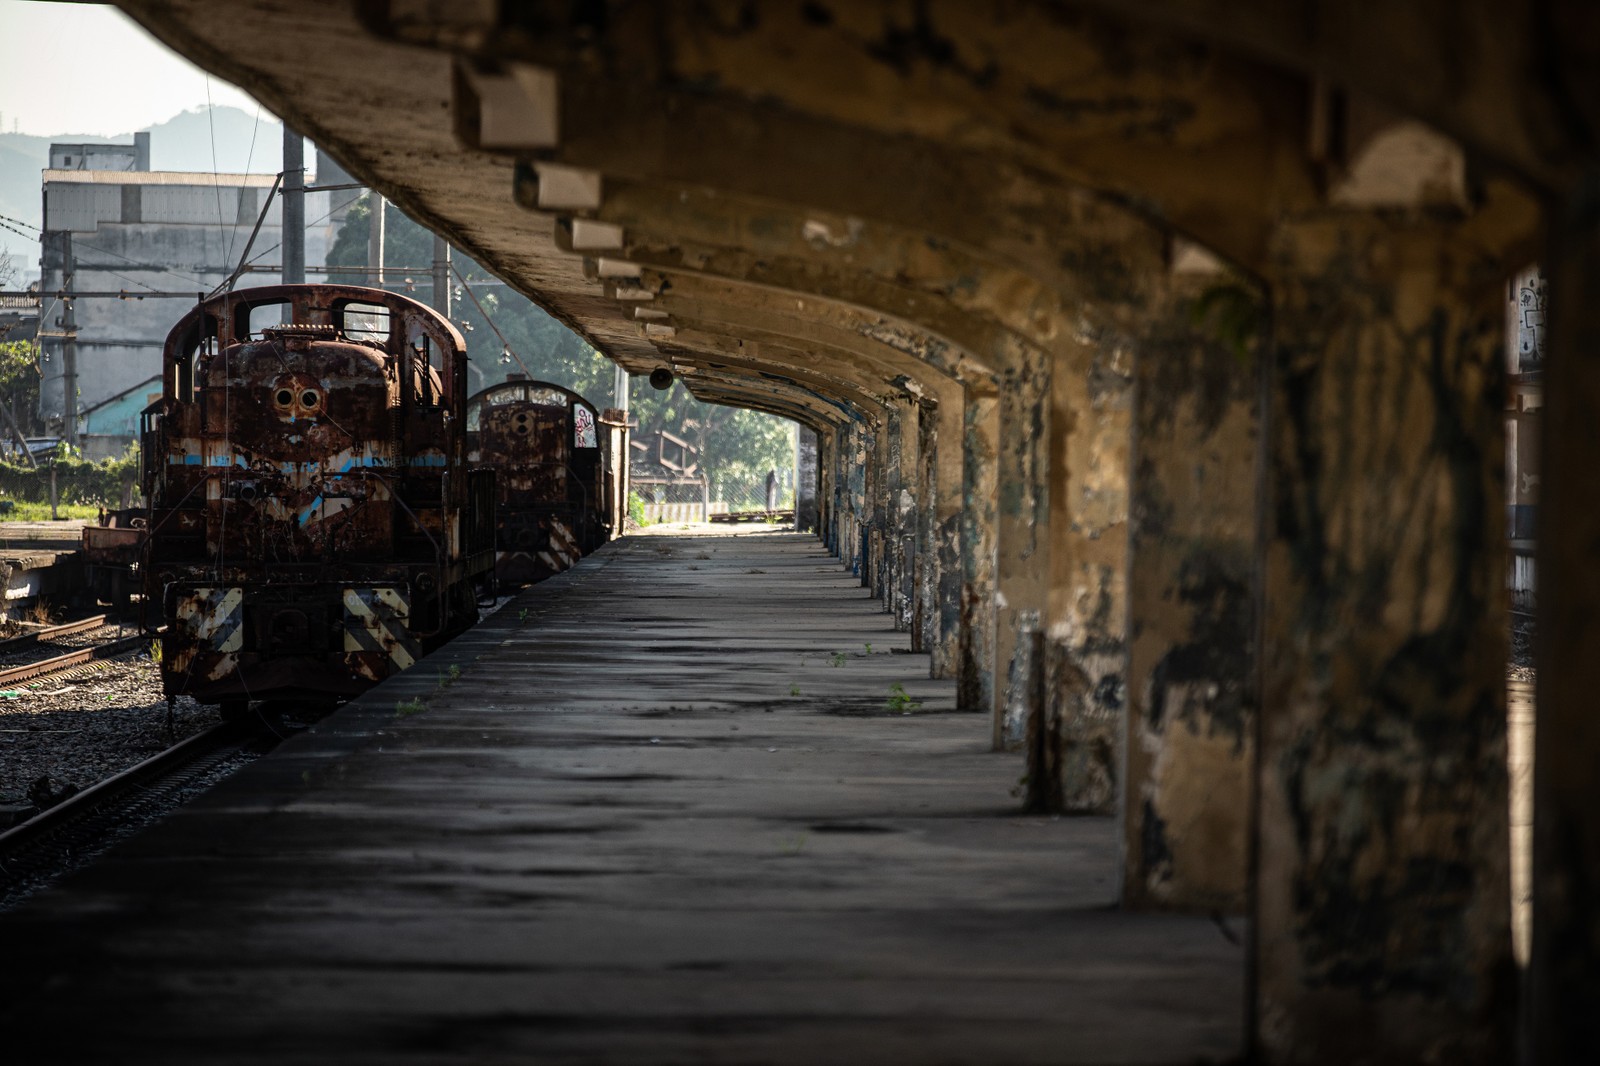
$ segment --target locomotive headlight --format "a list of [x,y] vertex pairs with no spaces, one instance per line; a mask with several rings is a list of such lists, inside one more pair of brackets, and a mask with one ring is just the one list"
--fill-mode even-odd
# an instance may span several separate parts
[[294,398],[292,391],[286,388],[279,388],[275,395],[275,400],[278,405],[286,408],[292,405]]
[[308,410],[316,408],[320,401],[320,396],[316,391],[308,389],[302,392],[301,397],[301,405]]
[[431,572],[425,571],[417,575],[414,584],[418,591],[425,594],[432,592],[435,587],[435,580],[434,576]]

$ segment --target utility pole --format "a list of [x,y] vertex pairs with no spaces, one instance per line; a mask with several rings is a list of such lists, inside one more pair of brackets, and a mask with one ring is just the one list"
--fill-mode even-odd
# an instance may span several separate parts
[[448,320],[451,313],[450,284],[450,246],[444,237],[435,234],[433,240],[432,293],[432,307]]
[[384,251],[386,220],[386,199],[375,189],[369,191],[370,223],[368,245],[368,284],[378,288],[384,288]]
[[614,401],[613,406],[623,414],[625,423],[630,407],[630,375],[620,364],[615,367],[614,390]]
[[284,284],[300,284],[305,282],[305,240],[304,145],[302,136],[285,122],[283,129],[282,240],[282,270],[281,279]]
[[75,261],[72,246],[71,231],[63,233],[63,288],[68,295],[63,297],[63,313],[58,322],[62,332],[63,350],[63,439],[75,447],[77,440],[77,403],[78,383],[75,302],[70,294],[75,286]]

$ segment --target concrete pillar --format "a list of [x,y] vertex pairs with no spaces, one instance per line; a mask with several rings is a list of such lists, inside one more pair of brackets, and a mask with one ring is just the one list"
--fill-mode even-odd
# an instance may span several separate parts
[[1031,716],[1037,709],[1032,693],[1036,690],[1031,653],[1033,635],[1048,625],[1049,569],[1053,536],[1050,521],[1050,450],[1052,426],[1051,356],[1040,349],[1019,349],[1005,368],[1000,384],[999,449],[996,479],[996,563],[995,662],[997,678],[993,739],[995,750],[1021,750]]
[[824,545],[836,558],[839,554],[839,508],[838,457],[843,426],[834,425],[826,434],[819,436],[819,516]]
[[892,578],[892,500],[899,476],[898,418],[895,404],[885,404],[869,456],[868,492],[869,524],[867,583],[873,596],[882,600],[882,611],[892,611],[890,588]]
[[923,431],[919,445],[927,486],[924,496],[931,526],[926,547],[919,550],[926,642],[930,657],[930,673],[934,678],[956,677],[960,658],[962,567],[961,563],[963,463],[961,444],[964,405],[958,392],[932,409],[924,405],[920,415]]
[[912,631],[916,600],[915,569],[918,554],[917,547],[919,505],[918,410],[915,404],[895,404],[891,433],[895,472],[889,500],[889,579],[886,599],[897,631]]
[[1472,274],[1431,236],[1343,214],[1282,229],[1274,244],[1274,360],[1271,368],[1264,579],[1254,1037],[1260,1058],[1270,1063],[1507,1063],[1516,983],[1509,924],[1505,671],[1508,635],[1504,609],[1502,277],[1488,275],[1469,298],[1448,285]]
[[862,586],[871,589],[872,479],[876,472],[872,460],[877,444],[877,434],[871,431],[866,423],[860,422],[854,428],[854,441],[848,469],[850,506],[853,531],[851,539],[852,567]]
[[1255,750],[1259,409],[1258,354],[1253,346],[1243,351],[1198,337],[1189,324],[1186,299],[1167,307],[1137,350],[1129,471],[1128,604],[1128,701],[1122,793],[1124,875],[1122,898],[1125,907],[1240,912],[1247,906],[1251,790]]
[[1600,173],[1592,168],[1554,217],[1545,268],[1549,283],[1549,355],[1545,372],[1542,492],[1538,552],[1538,678],[1534,768],[1533,915],[1529,975],[1528,1062],[1600,1062],[1600,1030],[1593,1015],[1600,998],[1600,927],[1595,918],[1600,892],[1600,722],[1593,703],[1600,686],[1600,613],[1600,571],[1593,549],[1600,537],[1600,423],[1595,416],[1600,393]]
[[1029,805],[1036,809],[1082,813],[1113,813],[1118,799],[1126,708],[1126,637],[1127,467],[1132,359],[1130,346],[1110,337],[1091,340],[1073,360],[1074,371],[1058,370],[1054,377],[1050,445],[1052,470],[1051,527],[1054,546],[1048,571],[1047,639],[1041,647],[1044,703],[1030,746]]
[[798,426],[796,441],[795,484],[795,530],[801,532],[821,529],[819,512],[820,446],[817,431],[805,426]]
[[996,688],[994,635],[995,625],[995,489],[999,447],[999,395],[968,385],[965,397],[962,444],[963,464],[960,557],[961,579],[957,677],[957,709],[993,715]]
[[842,564],[858,578],[863,586],[869,586],[869,567],[866,555],[869,536],[868,459],[875,442],[865,422],[857,420],[850,423],[842,436],[838,463],[840,526],[840,544],[839,553]]
[[859,538],[855,522],[855,511],[852,484],[859,426],[853,421],[845,427],[839,438],[839,448],[835,458],[836,470],[838,521],[838,539],[837,552],[842,565],[855,573],[858,565]]

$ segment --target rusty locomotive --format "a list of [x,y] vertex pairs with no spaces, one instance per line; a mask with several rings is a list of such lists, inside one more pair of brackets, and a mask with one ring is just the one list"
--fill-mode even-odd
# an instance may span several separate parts
[[142,477],[150,512],[141,566],[147,628],[163,624],[161,670],[168,699],[185,694],[235,713],[253,698],[347,699],[402,668],[476,621],[478,589],[489,582],[494,560],[494,471],[469,469],[465,448],[466,360],[463,338],[447,320],[414,299],[383,291],[343,285],[286,285],[239,290],[203,301],[174,327],[164,345],[162,398],[144,412]]
[[532,583],[567,569],[619,531],[626,503],[626,422],[613,411],[601,412],[578,394],[558,385],[517,376],[481,391],[468,400],[467,441],[469,461],[496,470],[496,575],[499,582],[512,585]]

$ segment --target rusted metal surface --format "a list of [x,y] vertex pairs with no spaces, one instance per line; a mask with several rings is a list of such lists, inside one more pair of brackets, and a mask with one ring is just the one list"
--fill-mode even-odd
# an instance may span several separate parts
[[613,422],[601,419],[592,405],[576,393],[557,385],[517,377],[479,392],[469,399],[467,413],[468,462],[496,470],[496,580],[514,585],[534,582],[564,571],[615,533],[619,513],[612,484]]
[[212,701],[295,694],[350,696],[399,669],[476,618],[473,582],[486,579],[493,546],[470,513],[464,436],[465,352],[460,334],[435,312],[403,296],[354,286],[304,285],[252,289],[207,300],[175,326],[164,349],[164,396],[144,414],[145,491],[152,504],[144,570],[146,599],[169,625],[162,666],[167,691]]

